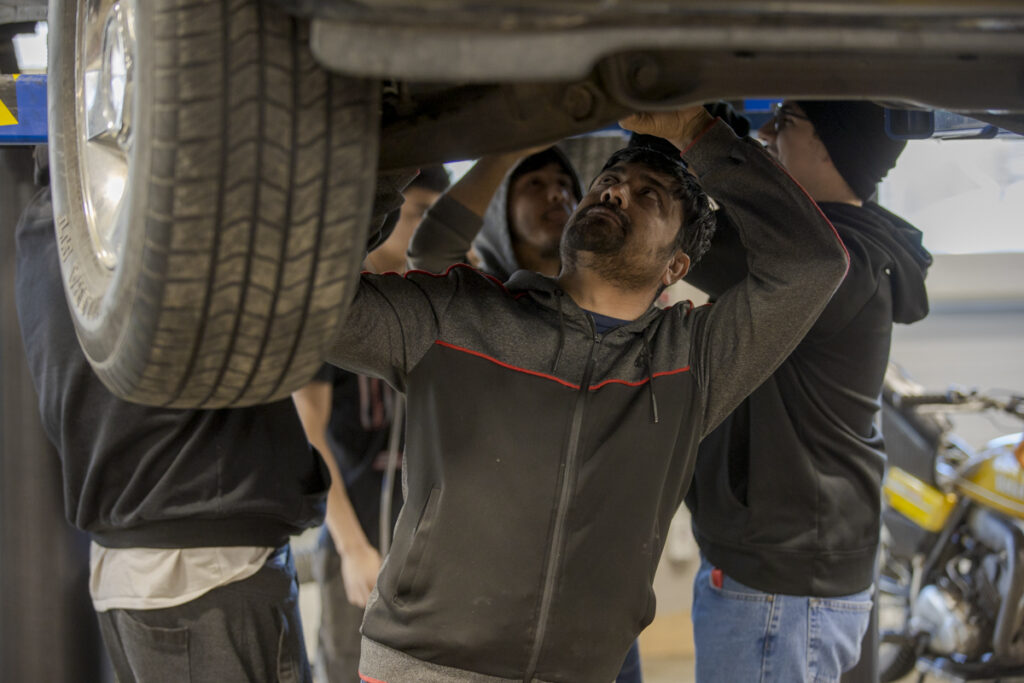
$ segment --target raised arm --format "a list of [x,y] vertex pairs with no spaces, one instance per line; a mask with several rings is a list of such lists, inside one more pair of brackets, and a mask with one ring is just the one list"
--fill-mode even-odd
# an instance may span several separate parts
[[691,363],[705,394],[704,436],[720,423],[739,403],[775,371],[809,330],[844,276],[849,262],[846,251],[832,226],[812,200],[756,142],[738,139],[724,123],[695,115],[682,124],[667,124],[655,132],[650,124],[642,131],[660,135],[675,143],[709,195],[717,201],[747,252],[747,276],[720,295],[715,304],[698,308],[688,316],[692,331]]
[[494,194],[510,170],[523,158],[547,146],[502,154],[492,155],[479,159],[470,170],[444,193],[427,212],[413,236],[407,254],[408,261],[411,268],[431,272],[442,272],[453,264],[464,262],[473,242],[483,223],[483,217]]
[[747,252],[735,227],[726,212],[719,210],[716,214],[716,227],[714,237],[708,251],[701,259],[687,274],[684,279],[686,283],[699,289],[707,294],[712,302],[716,300],[730,288],[742,281],[748,273]]
[[416,273],[405,276],[394,274],[375,275],[363,273],[346,320],[328,350],[326,360],[333,365],[355,372],[383,379],[398,391],[405,391],[405,377],[438,338],[447,304],[457,287],[457,273],[450,276],[432,276]]

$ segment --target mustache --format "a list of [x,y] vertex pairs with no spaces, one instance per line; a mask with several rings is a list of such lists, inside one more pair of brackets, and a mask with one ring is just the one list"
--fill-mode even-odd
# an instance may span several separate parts
[[629,216],[620,208],[616,204],[608,202],[599,202],[586,207],[578,212],[576,216],[577,221],[585,218],[592,212],[599,209],[610,211],[615,217],[620,226],[624,229],[628,229],[632,226]]

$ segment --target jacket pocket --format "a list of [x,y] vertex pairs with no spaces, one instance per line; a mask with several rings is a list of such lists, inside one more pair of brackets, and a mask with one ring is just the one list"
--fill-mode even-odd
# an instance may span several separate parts
[[413,539],[397,580],[395,590],[395,601],[400,602],[415,595],[418,589],[422,589],[420,577],[426,575],[421,570],[426,552],[428,548],[431,534],[435,525],[438,507],[440,503],[441,492],[440,488],[432,488],[413,534]]

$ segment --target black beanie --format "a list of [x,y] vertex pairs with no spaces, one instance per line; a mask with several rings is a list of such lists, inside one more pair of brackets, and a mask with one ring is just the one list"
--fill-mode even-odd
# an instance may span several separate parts
[[893,139],[886,134],[883,108],[869,102],[859,101],[796,101],[810,120],[827,150],[834,165],[843,178],[858,197],[866,202],[874,194],[877,184],[895,164],[907,142]]

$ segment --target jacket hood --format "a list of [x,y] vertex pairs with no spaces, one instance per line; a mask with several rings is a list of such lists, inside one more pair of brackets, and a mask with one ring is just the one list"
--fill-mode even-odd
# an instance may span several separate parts
[[[484,215],[482,228],[474,240],[473,245],[481,260],[480,269],[502,281],[506,280],[516,271],[520,269],[513,247],[508,220],[508,199],[510,183],[520,166],[532,157],[527,157],[509,171],[496,191]],[[561,149],[556,146],[545,150],[545,154],[554,154],[572,178],[577,201],[582,195],[580,181],[569,159]]]
[[922,319],[929,313],[929,307],[925,279],[932,257],[922,244],[922,233],[907,221],[872,202],[865,202],[862,207],[833,203],[822,203],[821,207],[830,221],[835,217],[834,223],[848,225],[886,251],[895,263],[890,273],[893,297],[893,321],[908,324]]

